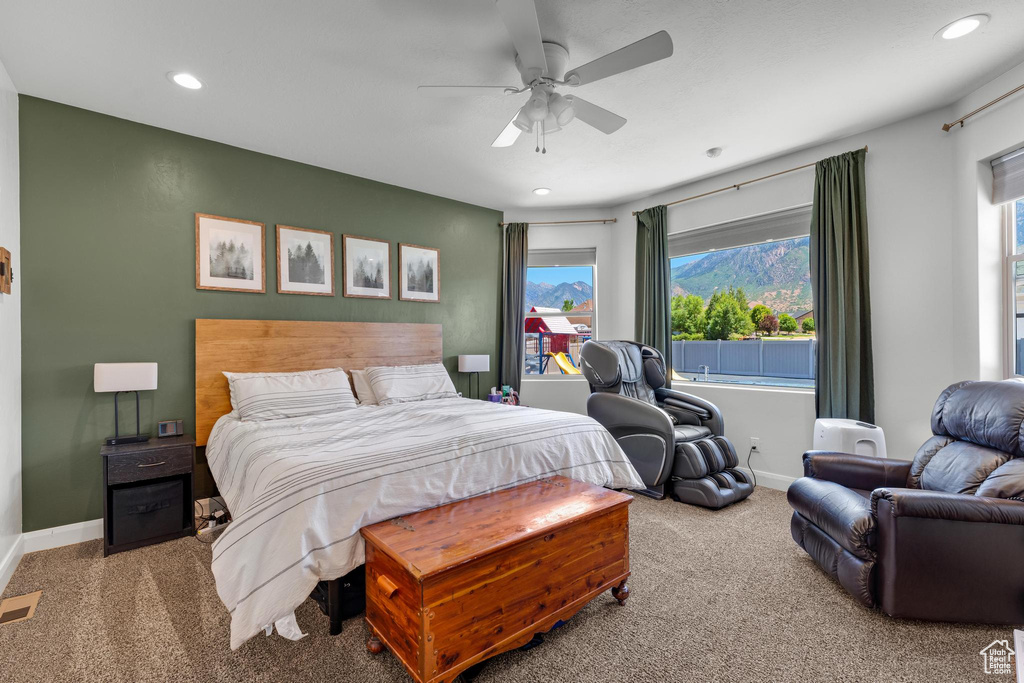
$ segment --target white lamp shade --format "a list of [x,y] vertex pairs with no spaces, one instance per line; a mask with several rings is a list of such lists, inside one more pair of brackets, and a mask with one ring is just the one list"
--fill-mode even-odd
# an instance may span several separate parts
[[469,373],[472,372],[489,372],[489,355],[459,355],[459,372]]
[[156,390],[158,381],[158,363],[96,363],[94,367],[94,392],[106,392]]

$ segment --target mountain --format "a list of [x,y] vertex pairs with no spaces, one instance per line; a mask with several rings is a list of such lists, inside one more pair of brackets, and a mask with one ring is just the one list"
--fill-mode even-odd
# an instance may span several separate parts
[[525,294],[525,309],[527,313],[533,306],[549,307],[561,310],[564,300],[572,298],[577,305],[593,297],[593,290],[591,286],[581,281],[570,283],[563,282],[556,285],[545,283],[536,283],[528,281]]
[[809,238],[805,237],[713,252],[699,259],[673,267],[671,271],[671,294],[695,294],[707,301],[716,290],[727,290],[730,286],[743,288],[751,305],[764,304],[777,313],[788,313],[795,316],[812,308],[812,295],[809,279]]

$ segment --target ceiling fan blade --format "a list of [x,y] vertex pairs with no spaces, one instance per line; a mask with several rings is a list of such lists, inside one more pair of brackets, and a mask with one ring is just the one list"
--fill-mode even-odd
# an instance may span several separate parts
[[661,31],[570,71],[565,75],[564,80],[572,85],[582,85],[615,75],[667,58],[673,54],[673,43],[667,31]]
[[565,97],[570,100],[575,112],[575,118],[607,134],[613,133],[622,127],[627,121],[626,119],[574,95],[569,95]]
[[518,90],[514,87],[508,86],[419,86],[417,89],[418,94],[430,97],[486,96],[506,94],[508,91],[515,92]]
[[491,146],[497,148],[508,147],[515,143],[522,131],[513,124],[520,110],[516,110],[512,117],[500,134],[496,137]]
[[535,70],[538,77],[547,71],[547,66],[536,8],[535,0],[496,0],[496,8],[511,37],[518,54],[521,63],[527,70]]

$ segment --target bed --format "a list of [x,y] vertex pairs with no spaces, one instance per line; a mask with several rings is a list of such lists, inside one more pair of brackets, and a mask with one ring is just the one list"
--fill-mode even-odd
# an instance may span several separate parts
[[319,581],[338,579],[363,563],[363,543],[358,529],[373,523],[556,474],[612,488],[639,488],[643,486],[624,454],[606,430],[588,417],[452,397],[386,406],[365,406],[323,415],[245,423],[232,413],[223,372],[288,372],[330,367],[356,368],[434,362],[441,360],[440,325],[196,320],[196,430],[215,480],[232,514],[232,522],[213,545],[212,567],[219,595],[231,614],[231,648],[273,625],[287,638],[302,637],[293,614]]

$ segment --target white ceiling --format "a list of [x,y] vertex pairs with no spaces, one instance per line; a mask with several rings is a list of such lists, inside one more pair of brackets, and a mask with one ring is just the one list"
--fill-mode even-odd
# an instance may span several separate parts
[[[543,37],[567,46],[574,67],[661,29],[669,30],[676,47],[672,58],[575,90],[577,94],[630,120],[624,128],[609,137],[577,121],[548,139],[548,154],[534,154],[532,136],[524,134],[513,148],[494,149],[488,146],[526,96],[433,101],[416,95],[418,84],[519,84],[512,45],[490,0],[175,0],[171,2],[107,0],[38,0],[0,3],[0,57],[19,92],[279,156],[498,209],[546,206],[611,206],[709,174],[874,127],[949,103],[1024,59],[1024,3],[1019,0],[610,0],[538,1]],[[990,12],[992,20],[977,32],[954,42],[932,38],[948,22],[975,12]],[[187,91],[167,81],[166,73],[189,70],[207,83],[201,91]],[[710,160],[702,152],[713,145],[725,148],[721,158]],[[547,198],[530,193],[538,185],[554,190]]]

